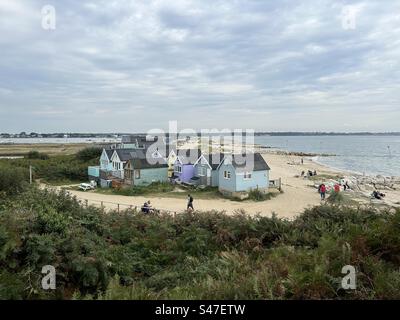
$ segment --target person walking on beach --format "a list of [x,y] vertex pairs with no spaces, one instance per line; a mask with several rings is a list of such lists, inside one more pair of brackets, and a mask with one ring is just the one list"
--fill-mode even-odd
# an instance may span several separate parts
[[188,212],[190,207],[191,211],[194,211],[193,202],[193,198],[189,193],[188,196],[188,201],[187,208]]
[[319,187],[319,191],[321,198],[321,200],[325,200],[326,191],[326,187],[325,184],[321,184]]

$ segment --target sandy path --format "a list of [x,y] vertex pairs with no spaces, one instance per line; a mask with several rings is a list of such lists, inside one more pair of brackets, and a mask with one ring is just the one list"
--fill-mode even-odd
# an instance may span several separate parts
[[[229,214],[242,209],[251,214],[260,214],[265,216],[269,216],[274,212],[280,217],[285,217],[290,218],[302,212],[305,208],[316,205],[320,203],[319,195],[313,187],[312,189],[313,182],[306,179],[293,177],[299,174],[302,170],[315,169],[320,173],[332,173],[333,171],[318,164],[314,163],[310,160],[304,158],[304,165],[289,165],[288,162],[294,161],[300,164],[300,158],[294,156],[290,157],[272,154],[266,154],[265,157],[271,169],[271,179],[282,178],[282,187],[284,192],[275,197],[270,200],[260,202],[248,201],[240,202],[223,199],[195,199],[194,204],[195,209],[205,211],[213,210],[224,211]],[[111,209],[116,209],[119,202],[121,210],[122,209],[132,206],[140,207],[145,201],[150,200],[154,208],[176,212],[184,211],[186,207],[186,200],[181,198],[175,198],[149,197],[137,196],[133,197],[116,195],[108,195],[91,192],[71,191],[69,192],[81,200],[88,200],[88,203],[100,206],[102,200],[104,207]]]
[[[213,210],[224,211],[229,214],[242,209],[251,214],[260,214],[264,216],[269,216],[274,212],[279,217],[291,218],[304,211],[305,208],[314,206],[321,203],[319,195],[314,187],[315,182],[294,176],[300,175],[301,171],[313,170],[317,170],[318,174],[326,174],[333,175],[338,174],[351,176],[351,173],[341,172],[316,163],[309,159],[304,158],[304,164],[301,164],[301,157],[280,155],[267,153],[263,155],[271,168],[270,175],[271,179],[282,178],[282,183],[283,193],[270,200],[260,202],[248,201],[240,202],[223,199],[194,199],[194,206],[196,210],[208,211]],[[100,206],[102,201],[105,208],[110,209],[116,209],[119,202],[121,210],[130,207],[140,207],[145,201],[150,200],[153,206],[158,209],[174,212],[180,212],[186,209],[186,200],[183,198],[136,196],[135,197],[115,195],[108,195],[91,192],[71,191],[69,192],[82,201],[88,200],[89,204]],[[400,191],[387,192],[387,199],[400,199]],[[368,201],[365,197],[363,202]]]

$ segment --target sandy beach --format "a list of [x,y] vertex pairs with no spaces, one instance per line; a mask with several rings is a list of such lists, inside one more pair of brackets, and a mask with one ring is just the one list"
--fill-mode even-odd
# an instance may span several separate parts
[[[282,188],[283,192],[269,200],[259,202],[253,201],[245,201],[239,202],[226,199],[195,199],[194,204],[196,210],[207,211],[214,210],[226,212],[228,214],[232,214],[239,210],[243,210],[252,215],[257,214],[265,216],[271,216],[274,212],[278,217],[287,218],[291,218],[304,211],[305,208],[311,207],[321,203],[320,197],[315,187],[320,181],[329,182],[329,177],[339,176],[342,177],[353,177],[354,175],[348,172],[335,170],[317,163],[306,157],[283,155],[269,152],[262,154],[271,168],[270,175],[270,179],[282,178]],[[69,192],[74,195],[79,199],[83,201],[88,200],[89,204],[100,206],[102,201],[105,208],[110,209],[116,209],[119,203],[121,210],[130,207],[140,207],[145,201],[150,200],[152,204],[155,208],[172,212],[180,212],[186,209],[186,200],[181,198],[142,196],[130,197],[132,196],[109,195],[92,192],[84,192],[72,190]],[[368,196],[371,193],[367,187],[365,191],[349,191],[345,192],[350,198],[363,204],[376,203],[374,200],[371,201]],[[397,206],[400,199],[400,187],[395,190],[383,190],[386,194],[385,203],[391,205]],[[318,174],[315,180],[306,179],[299,177],[301,171],[307,172],[307,170],[316,170]],[[302,157],[304,163],[301,164]]]

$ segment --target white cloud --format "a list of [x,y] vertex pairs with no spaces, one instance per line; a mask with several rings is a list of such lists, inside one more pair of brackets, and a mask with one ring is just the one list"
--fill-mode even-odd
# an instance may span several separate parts
[[[0,62],[0,126],[3,131],[75,131],[90,128],[94,131],[143,131],[154,126],[163,127],[169,119],[178,119],[183,127],[213,127],[224,126],[272,130],[337,130],[369,130],[399,130],[400,75],[399,4],[392,1],[377,2],[372,0],[339,2],[306,0],[269,2],[261,0],[147,1],[88,1],[84,3],[62,0],[56,2],[57,30],[47,32],[41,28],[40,11],[43,4],[40,0],[16,0],[0,2],[0,51],[2,55]],[[358,7],[356,29],[344,30],[341,23],[342,9],[346,3]]]

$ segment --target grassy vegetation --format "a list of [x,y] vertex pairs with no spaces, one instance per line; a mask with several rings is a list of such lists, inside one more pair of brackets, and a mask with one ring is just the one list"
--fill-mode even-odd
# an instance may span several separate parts
[[[167,215],[149,216],[132,211],[104,213],[100,208],[82,206],[64,192],[57,193],[23,185],[16,194],[0,197],[0,299],[47,299],[51,298],[72,299],[311,299],[400,299],[400,210],[377,211],[373,208],[348,207],[334,204],[315,207],[307,210],[292,221],[271,217],[238,215],[230,216],[216,212],[178,214],[175,218]],[[54,265],[57,272],[57,289],[53,291],[41,290],[41,267],[48,264]],[[344,291],[340,286],[342,266],[351,264],[357,269],[357,290]]]
[[78,144],[70,143],[65,144],[34,144],[36,145],[28,144],[15,144],[10,145],[6,144],[4,145],[0,145],[0,156],[26,156],[30,151],[34,150],[51,156],[54,155],[70,155],[75,154],[79,151],[87,147],[89,145],[86,143],[76,143]]
[[104,189],[100,188],[95,191],[101,193],[120,195],[127,196],[136,196],[143,195],[158,194],[167,192],[171,192],[174,188],[170,183],[164,182],[156,182],[146,186],[135,186],[131,187],[113,188],[108,188]]
[[248,199],[246,200],[261,201],[269,200],[277,196],[280,193],[275,192],[271,192],[265,193],[261,191],[258,189],[253,189],[249,192]]
[[144,195],[151,196],[157,196],[177,198],[186,198],[189,192],[193,197],[200,199],[217,199],[223,196],[218,192],[218,188],[214,187],[207,187],[202,189],[198,188],[185,188],[177,185],[173,185],[169,183],[165,182],[156,182],[146,186],[125,187],[119,188],[98,188],[93,192],[104,194],[118,195],[129,196],[140,196]]
[[101,153],[101,149],[95,148],[88,148],[74,155],[60,155],[50,156],[46,154],[38,152],[34,150],[29,152],[26,158],[10,160],[11,159],[0,159],[0,170],[11,170],[14,168],[19,168],[24,171],[27,179],[29,179],[28,170],[30,165],[33,167],[33,179],[40,179],[47,182],[59,184],[61,182],[70,183],[86,181],[88,179],[87,174],[87,167],[90,165],[95,165],[98,163],[98,159]]
[[342,177],[343,176],[332,174],[319,174],[315,176],[313,176],[307,177],[312,181],[319,181],[332,180],[336,180],[336,181],[341,179]]

